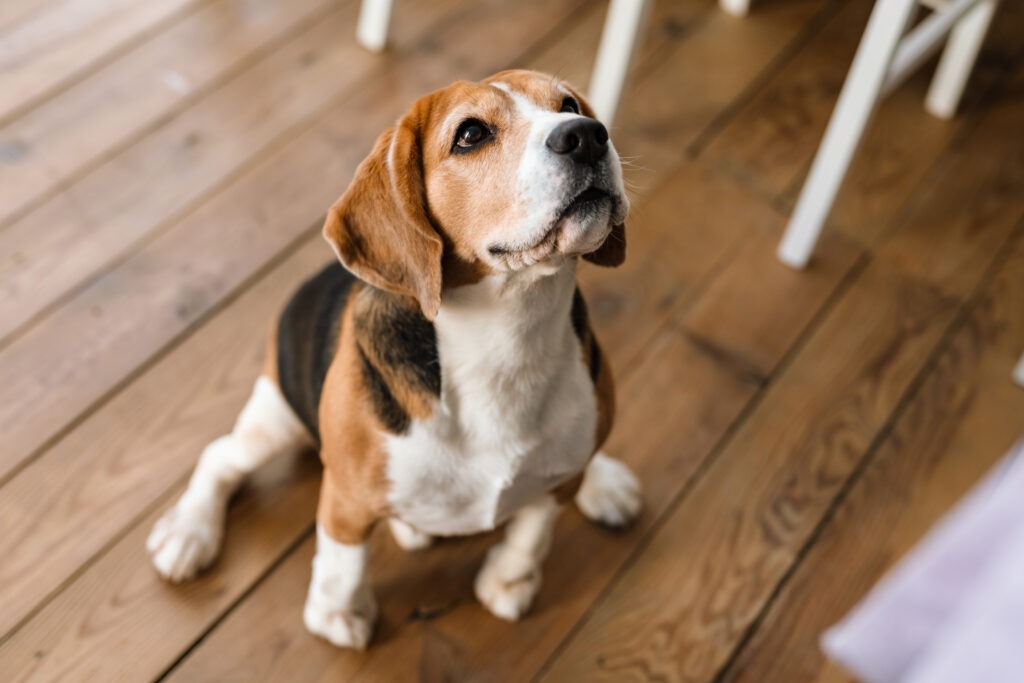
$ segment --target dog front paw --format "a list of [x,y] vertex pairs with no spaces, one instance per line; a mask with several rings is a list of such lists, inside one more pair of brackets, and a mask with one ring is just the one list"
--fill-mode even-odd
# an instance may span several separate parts
[[639,481],[633,473],[625,464],[602,453],[597,453],[588,464],[582,484],[575,498],[576,505],[588,519],[613,528],[622,528],[633,522],[639,514],[642,504]]
[[167,580],[175,583],[194,578],[201,571],[213,563],[219,552],[223,534],[224,515],[214,510],[195,510],[176,505],[165,513],[156,523],[147,540],[147,548],[154,566],[159,574]]
[[309,595],[303,613],[305,625],[309,632],[325,639],[336,646],[361,650],[365,649],[372,638],[377,614],[376,603],[368,591],[359,602],[358,606],[342,608],[330,604],[327,600]]
[[477,598],[492,614],[504,620],[515,621],[521,618],[529,609],[541,585],[541,569],[534,561],[523,557],[502,543],[490,550],[482,568],[476,578],[474,587]]
[[389,519],[389,527],[393,538],[398,546],[404,550],[411,551],[424,549],[432,545],[434,540],[433,536],[422,532],[400,519],[393,517]]

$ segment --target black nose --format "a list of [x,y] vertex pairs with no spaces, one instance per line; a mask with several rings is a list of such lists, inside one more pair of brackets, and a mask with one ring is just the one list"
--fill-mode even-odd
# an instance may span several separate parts
[[608,133],[603,124],[596,120],[588,118],[576,118],[558,125],[549,135],[546,141],[546,146],[557,154],[566,155],[578,162],[592,165],[607,154],[608,144]]

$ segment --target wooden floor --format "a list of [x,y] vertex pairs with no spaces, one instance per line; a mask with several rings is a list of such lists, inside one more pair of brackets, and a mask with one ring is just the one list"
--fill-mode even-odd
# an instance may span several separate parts
[[658,1],[613,137],[625,156],[635,204],[626,266],[582,273],[593,317],[616,370],[621,414],[608,449],[635,467],[645,486],[646,509],[636,527],[620,535],[592,527],[573,510],[561,519],[538,603],[526,620],[512,626],[487,615],[471,596],[472,576],[493,537],[451,541],[414,556],[401,553],[385,535],[375,537],[372,564],[383,618],[368,653],[338,651],[304,632],[300,611],[310,571],[319,467],[313,456],[273,464],[233,504],[225,555],[201,580],[176,588],[158,581],[142,547],[151,524],[180,492],[202,446],[229,428],[258,371],[266,326],[294,285],[332,256],[318,234],[323,215],[377,135],[414,97],[457,78],[477,78],[510,65],[544,69],[586,86],[607,3],[596,0],[435,0],[398,3],[390,53],[374,57],[353,45],[354,0],[4,0],[0,13],[0,680],[334,681],[847,681],[821,657],[816,640],[1016,439],[1024,426],[1024,392],[1009,381],[1024,335],[1024,4],[1003,2],[957,120],[938,122],[921,109],[927,73],[895,92],[875,120],[811,269],[795,274],[774,261],[773,251],[823,129],[870,8],[868,0],[765,0],[743,21],[721,14],[710,0]]

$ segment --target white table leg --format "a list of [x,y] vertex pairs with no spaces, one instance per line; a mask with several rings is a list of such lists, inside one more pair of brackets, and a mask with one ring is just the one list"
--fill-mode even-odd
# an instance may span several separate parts
[[719,5],[722,10],[731,15],[739,17],[745,16],[749,13],[750,5],[750,0],[719,0]]
[[823,225],[871,115],[876,106],[892,60],[906,26],[916,8],[917,0],[877,0],[840,96],[790,222],[778,250],[778,257],[785,264],[798,269],[804,268],[809,260]]
[[953,28],[927,94],[925,105],[927,111],[937,117],[944,119],[953,118],[997,6],[999,0],[980,0]]
[[386,45],[388,28],[392,6],[392,0],[362,0],[356,31],[357,41],[371,52],[381,52]]
[[1013,373],[1013,379],[1016,383],[1022,387],[1024,387],[1024,355],[1023,353]]
[[641,32],[650,0],[611,0],[590,84],[589,99],[599,119],[610,127],[613,122],[633,54]]

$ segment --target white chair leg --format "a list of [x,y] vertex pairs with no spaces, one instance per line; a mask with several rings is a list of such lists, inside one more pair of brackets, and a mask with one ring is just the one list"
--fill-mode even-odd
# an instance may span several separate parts
[[750,0],[719,0],[719,5],[722,10],[731,15],[739,17],[745,16],[749,13],[750,5]]
[[925,107],[928,112],[939,118],[950,119],[955,113],[997,6],[999,0],[980,0],[953,28],[934,76],[926,98]]
[[392,6],[392,0],[362,0],[356,33],[357,41],[368,50],[372,52],[381,52],[386,45],[388,28]]
[[1013,373],[1013,380],[1024,389],[1024,355],[1023,353]]
[[917,0],[877,0],[845,83],[817,154],[777,253],[783,263],[797,269],[803,269],[809,260],[822,228],[866,126],[877,104],[892,60],[906,26],[916,8]]
[[641,32],[650,0],[611,0],[590,84],[589,98],[598,118],[610,127],[613,122],[633,54]]

